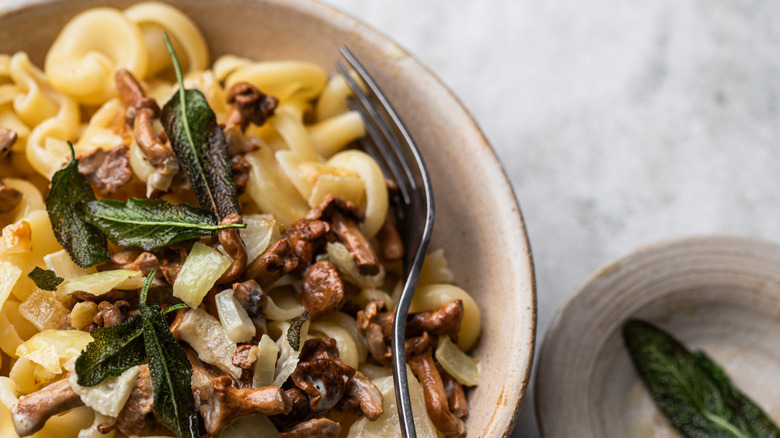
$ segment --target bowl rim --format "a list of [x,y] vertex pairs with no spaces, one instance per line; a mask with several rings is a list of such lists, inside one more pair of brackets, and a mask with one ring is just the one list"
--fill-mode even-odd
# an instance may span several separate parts
[[[510,257],[517,258],[517,263],[527,269],[526,275],[529,283],[530,302],[522,304],[530,307],[528,326],[531,335],[524,346],[528,351],[523,359],[525,364],[520,377],[513,386],[512,403],[498,405],[506,407],[504,411],[511,412],[511,417],[497,425],[502,436],[507,437],[511,435],[523,404],[527,397],[535,357],[538,317],[535,266],[528,232],[515,190],[498,156],[479,125],[450,87],[426,65],[392,38],[357,17],[321,0],[252,0],[258,2],[275,3],[284,7],[293,9],[299,13],[310,15],[325,22],[347,24],[356,32],[368,37],[372,44],[376,42],[391,43],[403,50],[407,59],[431,78],[454,104],[454,107],[465,115],[469,123],[468,129],[474,132],[481,141],[473,146],[484,149],[490,158],[487,163],[500,177],[501,187],[493,187],[506,202],[501,205],[507,215],[507,225],[518,228],[524,250],[520,253],[515,253]],[[64,2],[66,0],[10,0],[0,3],[0,17],[20,12],[26,9]],[[112,7],[110,0],[102,3],[103,7]],[[495,410],[487,427],[497,418]],[[508,399],[503,392],[499,399]],[[165,3],[171,3],[165,0],[153,0]]]
[[546,436],[544,426],[546,422],[557,421],[546,417],[542,407],[548,404],[539,388],[544,386],[543,381],[554,376],[546,376],[545,365],[552,360],[550,357],[553,339],[559,335],[565,328],[565,324],[572,319],[565,317],[575,309],[583,297],[583,293],[596,280],[609,274],[627,261],[642,258],[646,255],[668,248],[684,246],[719,243],[723,246],[740,247],[750,246],[767,248],[780,253],[780,244],[754,237],[726,234],[695,234],[695,235],[668,237],[642,244],[619,256],[603,264],[589,275],[579,284],[575,287],[571,295],[556,314],[544,336],[538,357],[537,370],[534,381],[534,395],[535,414],[541,438]]

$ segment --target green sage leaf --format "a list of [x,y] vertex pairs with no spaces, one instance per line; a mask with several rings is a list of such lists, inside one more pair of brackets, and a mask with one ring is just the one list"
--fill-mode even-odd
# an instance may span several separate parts
[[227,228],[242,228],[246,226],[242,224],[230,225],[220,225],[212,212],[186,203],[174,204],[158,199],[133,199],[126,201],[103,199],[82,204],[81,216],[84,221],[94,226],[106,235],[111,242],[126,247],[137,247],[149,251],[189,239],[210,236],[217,230]]
[[302,326],[304,322],[308,319],[309,315],[307,311],[304,311],[302,314],[292,320],[287,332],[287,339],[290,345],[295,351],[299,351],[300,347],[300,331]]
[[631,319],[623,325],[623,337],[637,371],[660,409],[675,427],[687,437],[696,438],[780,438],[780,430],[752,400],[735,388],[721,368],[702,352],[691,353],[678,341],[660,329],[646,322]]
[[179,85],[177,92],[163,107],[161,117],[162,124],[171,142],[173,149],[183,166],[195,194],[201,206],[214,212],[220,219],[232,213],[241,214],[237,198],[237,188],[232,173],[230,161],[227,152],[227,142],[214,114],[205,97],[200,91],[185,89],[179,61],[166,33],[164,40],[172,58]]
[[95,386],[109,376],[118,376],[131,367],[141,364],[146,357],[142,335],[143,324],[140,317],[136,317],[113,327],[94,329],[91,333],[95,341],[89,344],[86,349],[76,360],[75,369],[78,379],[78,384],[84,386]]
[[88,181],[78,170],[78,161],[75,157],[72,144],[68,142],[72,156],[70,163],[53,175],[51,189],[45,203],[56,239],[68,253],[73,261],[81,267],[86,268],[109,259],[109,255],[106,238],[97,228],[82,221],[78,214],[78,203],[95,200],[94,192]]
[[56,275],[57,274],[53,271],[41,268],[36,266],[28,275],[28,276],[35,284],[39,289],[50,291],[56,290],[57,286],[62,283],[64,279]]
[[143,322],[143,337],[154,393],[154,412],[158,421],[176,433],[178,437],[199,438],[198,420],[191,387],[192,367],[184,352],[172,335],[157,303],[149,304],[145,303],[149,287],[155,275],[154,270],[149,275],[142,290],[139,308],[140,318]]

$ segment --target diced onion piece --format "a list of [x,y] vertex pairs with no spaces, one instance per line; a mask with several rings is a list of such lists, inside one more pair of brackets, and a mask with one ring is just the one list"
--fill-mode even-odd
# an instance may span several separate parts
[[316,336],[321,333],[324,337],[336,340],[336,345],[339,353],[339,357],[342,362],[351,367],[357,369],[358,367],[358,350],[355,341],[350,333],[336,323],[324,321],[314,321],[311,326],[310,332],[312,336]]
[[80,291],[88,293],[95,296],[99,296],[109,292],[114,289],[127,290],[133,290],[140,289],[143,285],[146,276],[141,271],[120,269],[106,271],[85,275],[64,283],[57,288],[57,294],[60,299],[64,301],[75,292]]
[[117,377],[109,376],[97,385],[86,387],[78,384],[78,378],[75,372],[70,374],[69,379],[72,388],[79,396],[85,405],[104,415],[112,417],[117,417],[125,404],[138,378],[139,372],[139,367],[135,366],[128,369]]
[[[280,330],[281,334],[276,343],[280,350],[280,355],[276,365],[275,376],[272,386],[282,386],[295,369],[299,361],[300,347],[296,352],[289,343],[287,336],[287,331],[291,324],[285,321],[275,321],[271,324],[277,326],[272,328]],[[302,347],[309,331],[310,320],[306,320],[302,325],[300,329],[300,346]]]
[[55,297],[53,292],[36,289],[19,307],[19,313],[39,330],[54,329],[59,328],[63,323],[69,313],[68,309]]
[[24,395],[37,391],[41,386],[35,379],[35,369],[38,365],[27,359],[22,357],[17,359],[14,363],[9,372],[9,376],[16,384],[16,389],[18,393]]
[[241,369],[231,363],[237,346],[228,339],[220,323],[209,314],[199,309],[193,309],[187,312],[179,328],[181,339],[188,343],[198,354],[200,359],[227,372],[237,379],[241,377]]
[[19,336],[23,340],[27,340],[39,331],[36,327],[25,318],[22,315],[19,310],[21,303],[16,301],[8,300],[2,308],[1,312],[7,317],[9,321],[16,331]]
[[327,252],[329,261],[340,272],[345,275],[349,281],[363,288],[369,288],[378,289],[384,283],[385,273],[384,267],[380,266],[380,272],[376,275],[370,276],[361,275],[352,255],[343,243],[333,242],[327,243]]
[[15,357],[16,349],[24,342],[18,334],[15,327],[10,323],[7,316],[4,312],[0,312],[0,349],[10,357]]
[[[348,438],[374,438],[378,437],[389,438],[401,437],[396,401],[392,376],[387,376],[372,381],[383,395],[383,413],[373,422],[364,417],[356,421],[349,429]],[[408,384],[412,407],[414,414],[414,423],[418,438],[437,438],[437,431],[427,412],[422,386],[407,365]]]
[[76,303],[70,313],[70,323],[73,328],[80,330],[92,323],[98,312],[98,307],[96,303],[89,301],[85,301]]
[[462,351],[452,342],[448,336],[440,336],[437,348],[435,352],[435,357],[445,371],[465,386],[475,386],[479,384],[480,377],[479,360],[472,358]]
[[248,416],[240,417],[233,421],[221,431],[220,438],[254,438],[258,437],[271,438],[281,438],[280,434],[276,428],[266,416],[254,414]]
[[22,274],[22,270],[18,267],[11,263],[3,261],[0,261],[0,308],[2,308],[4,304],[9,297],[14,286]]
[[16,383],[11,378],[7,377],[0,377],[0,403],[9,409],[13,409],[18,401],[18,395],[16,389]]
[[233,295],[232,289],[227,289],[219,293],[215,297],[218,315],[226,336],[231,342],[238,343],[242,343],[247,342],[255,336],[256,328],[245,310]]
[[31,237],[32,231],[30,224],[26,221],[20,221],[6,226],[2,229],[2,234],[0,234],[0,252],[4,254],[31,252],[32,248],[32,241]]
[[55,272],[56,275],[66,280],[74,280],[77,278],[87,275],[96,273],[97,271],[96,267],[83,268],[75,264],[70,257],[65,249],[63,249],[44,256],[43,258],[47,268]]
[[251,263],[265,251],[269,246],[280,238],[280,225],[273,215],[267,214],[249,214],[243,216],[243,221],[247,227],[239,230],[240,236],[245,243],[248,263]]
[[258,344],[259,354],[254,366],[253,387],[263,387],[272,385],[274,378],[277,359],[280,349],[272,339],[265,333]]
[[62,372],[61,366],[67,361],[80,355],[87,345],[93,341],[92,336],[85,332],[73,330],[45,330],[35,335],[17,348],[16,355],[27,359],[35,363],[40,365],[45,369],[53,373],[58,374]]
[[173,295],[180,299],[193,308],[197,308],[201,303],[204,297],[216,282],[232,263],[230,259],[219,252],[197,241],[187,257],[173,285]]

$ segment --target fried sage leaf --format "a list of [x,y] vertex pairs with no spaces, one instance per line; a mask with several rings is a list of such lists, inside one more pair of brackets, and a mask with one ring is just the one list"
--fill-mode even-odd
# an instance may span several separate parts
[[50,291],[56,290],[57,286],[62,283],[64,279],[56,275],[57,274],[53,271],[41,268],[36,266],[28,275],[28,276],[35,284],[39,289]]
[[623,325],[623,337],[635,366],[657,405],[675,427],[687,437],[697,438],[780,438],[780,430],[754,402],[733,386],[723,370],[701,351],[691,353],[676,339],[653,325],[639,320],[630,320]]
[[154,393],[154,412],[157,419],[180,437],[199,438],[198,421],[191,387],[192,367],[184,352],[172,335],[157,303],[146,304],[146,295],[156,272],[152,271],[149,275],[142,290],[139,308],[140,316],[135,319],[142,319],[144,344]]
[[237,198],[237,190],[227,151],[227,143],[224,135],[217,123],[216,117],[203,94],[197,90],[184,88],[180,64],[166,33],[165,42],[172,59],[179,85],[179,89],[162,108],[161,121],[175,153],[183,165],[191,185],[201,206],[212,211],[221,219],[230,214],[241,214]]
[[70,163],[53,175],[51,189],[45,203],[56,239],[66,250],[74,262],[81,267],[86,268],[109,259],[109,255],[106,238],[97,228],[82,221],[77,213],[79,203],[95,200],[94,192],[88,181],[78,170],[78,161],[75,157],[72,144],[68,143],[72,156]]
[[106,235],[111,242],[126,247],[137,247],[149,251],[189,239],[210,236],[217,230],[227,228],[244,228],[244,224],[226,225],[219,225],[214,214],[207,210],[185,203],[175,204],[159,199],[137,199],[133,198],[126,201],[103,199],[82,204],[81,215],[83,220],[93,225]]
[[287,339],[290,345],[295,351],[299,351],[301,338],[300,334],[301,328],[303,324],[309,317],[308,311],[304,311],[302,314],[292,320],[287,332]]
[[142,335],[143,324],[140,317],[136,317],[113,327],[94,329],[91,333],[95,341],[88,344],[86,350],[76,360],[75,369],[78,379],[78,384],[82,386],[95,386],[109,376],[118,376],[131,367],[141,364],[146,357]]

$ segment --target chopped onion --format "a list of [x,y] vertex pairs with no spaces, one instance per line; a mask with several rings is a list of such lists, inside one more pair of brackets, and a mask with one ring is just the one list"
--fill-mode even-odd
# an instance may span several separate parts
[[363,288],[369,288],[378,289],[383,285],[385,277],[385,272],[384,267],[380,264],[380,272],[373,276],[361,275],[352,255],[349,251],[346,246],[341,243],[335,242],[329,242],[326,249],[330,263],[346,276],[349,281]]
[[73,328],[80,330],[92,323],[98,312],[98,307],[96,303],[89,301],[85,301],[76,303],[70,313],[70,323]]
[[234,296],[231,289],[226,289],[216,295],[215,299],[219,318],[226,336],[231,342],[238,343],[242,343],[247,342],[255,336],[256,328],[245,310]]
[[73,280],[65,282],[57,288],[57,296],[62,301],[67,300],[69,296],[78,291],[82,291],[92,295],[99,296],[109,292],[114,289],[127,290],[133,290],[140,289],[144,282],[146,276],[141,271],[135,270],[130,270],[120,269],[100,272],[84,275]]
[[36,289],[19,307],[19,313],[39,330],[55,329],[61,326],[69,313],[68,309],[56,298],[52,292]]
[[280,225],[273,215],[267,214],[249,214],[242,217],[247,228],[240,229],[239,233],[245,244],[246,248],[248,262],[251,263],[266,250],[269,246],[280,238]]
[[74,263],[65,249],[45,255],[43,258],[45,264],[48,269],[54,271],[56,275],[66,280],[74,280],[79,277],[96,273],[97,271],[96,267],[82,268]]
[[232,263],[230,259],[219,252],[197,241],[187,257],[173,285],[173,295],[180,299],[193,308],[197,308],[201,303],[204,297],[216,282]]
[[477,359],[472,358],[462,351],[452,342],[448,336],[440,336],[437,348],[435,352],[435,357],[445,371],[465,386],[475,386],[479,384],[480,376],[480,370],[479,363]]
[[79,396],[85,405],[104,415],[112,417],[117,417],[125,404],[138,378],[139,372],[139,367],[135,366],[128,369],[117,377],[109,376],[97,385],[86,387],[78,384],[77,372],[70,373],[69,381],[72,388]]
[[[282,386],[295,369],[299,361],[299,357],[301,348],[294,350],[287,339],[287,331],[291,323],[284,321],[275,321],[268,326],[274,325],[282,332],[276,343],[280,350],[280,355],[276,365],[275,376],[272,386]],[[302,347],[309,331],[310,320],[306,320],[302,325],[300,329],[300,343]]]
[[5,261],[0,261],[0,308],[2,308],[5,302],[10,295],[12,290],[22,273],[21,269],[13,264]]
[[277,359],[280,349],[268,335],[264,333],[258,345],[259,352],[258,357],[254,365],[253,387],[263,387],[273,385]]
[[86,345],[93,341],[92,336],[85,332],[73,330],[45,330],[35,335],[17,348],[16,355],[27,359],[42,366],[43,368],[52,373],[58,374],[62,372],[61,366],[70,359],[79,356]]
[[187,312],[179,328],[181,339],[188,343],[198,354],[200,359],[229,373],[238,380],[243,372],[231,362],[236,350],[236,343],[231,342],[227,337],[220,323],[209,314],[199,309],[193,309]]

